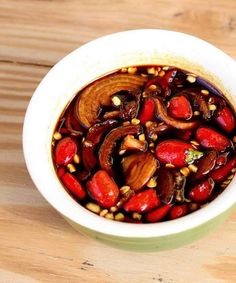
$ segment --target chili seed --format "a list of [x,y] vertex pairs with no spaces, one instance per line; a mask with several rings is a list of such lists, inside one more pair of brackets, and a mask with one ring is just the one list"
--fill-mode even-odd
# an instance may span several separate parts
[[123,195],[127,193],[130,189],[130,186],[122,186],[120,189],[120,193]]
[[236,168],[234,168],[230,171],[233,173],[235,173],[236,172]]
[[145,74],[141,73],[143,74],[139,74],[143,77],[147,77],[149,75]]
[[162,70],[166,71],[169,70],[169,66],[166,66],[162,67]]
[[209,95],[209,91],[205,89],[204,89],[200,91],[202,92],[201,93],[205,95]]
[[98,214],[102,217],[104,217],[108,212],[108,210],[106,209],[104,209]]
[[184,167],[180,169],[181,174],[185,176],[186,178],[190,173],[190,171],[188,167]]
[[131,74],[135,74],[137,72],[137,68],[135,67],[129,67],[128,69],[128,73]]
[[154,76],[155,72],[155,68],[154,67],[150,67],[148,68],[147,69],[147,73],[149,74],[153,74]]
[[70,173],[72,173],[76,171],[76,169],[74,165],[72,164],[68,164],[67,167]]
[[145,134],[140,134],[139,137],[140,142],[141,141],[145,141]]
[[192,75],[188,75],[186,79],[188,82],[193,83],[196,81],[196,77]]
[[233,137],[233,142],[236,143],[236,136]]
[[80,162],[80,158],[78,154],[75,154],[73,158],[74,163],[79,164]]
[[133,125],[137,125],[140,124],[140,120],[136,118],[133,118],[131,121],[131,122]]
[[113,213],[108,213],[104,216],[106,219],[113,220],[114,218],[114,217]]
[[94,203],[90,202],[88,202],[85,206],[87,209],[97,214],[99,214],[101,211],[101,207],[98,205]]
[[163,77],[165,75],[165,71],[161,70],[158,74],[158,76]]
[[182,84],[178,84],[177,87],[179,88],[184,86]]
[[195,173],[197,172],[198,168],[198,167],[193,164],[189,165],[188,167],[190,170],[191,171]]
[[53,136],[53,137],[55,140],[59,140],[63,137],[62,136],[60,132],[55,132]]
[[135,211],[132,215],[132,218],[135,220],[141,220],[142,216],[142,215],[136,212]]
[[153,188],[157,186],[157,182],[156,182],[155,178],[151,178],[147,183],[146,186],[150,188]]
[[124,217],[125,218],[123,213],[117,213],[114,218],[116,219],[114,220],[120,221],[124,221]]
[[148,95],[145,91],[142,93],[142,95],[144,98],[149,96]]

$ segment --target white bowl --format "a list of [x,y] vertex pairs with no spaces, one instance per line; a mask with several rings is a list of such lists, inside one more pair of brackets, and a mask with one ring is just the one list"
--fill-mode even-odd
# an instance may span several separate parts
[[235,107],[236,83],[235,69],[236,65],[235,61],[227,55],[212,45],[200,39],[186,34],[163,30],[132,30],[113,34],[100,38],[82,46],[71,53],[54,66],[40,83],[31,100],[26,113],[23,134],[23,144],[26,163],[30,174],[37,188],[49,203],[78,230],[108,244],[132,250],[157,250],[173,248],[190,242],[211,230],[224,220],[235,205],[236,192],[235,187],[236,180],[234,179],[223,193],[208,205],[196,212],[176,220],[153,224],[133,224],[111,221],[98,216],[90,212],[78,204],[65,190],[58,179],[54,169],[51,153],[51,140],[58,118],[67,104],[78,91],[97,78],[125,66],[154,64],[165,65],[172,65],[189,71],[208,79],[217,87],[222,90],[224,94]]

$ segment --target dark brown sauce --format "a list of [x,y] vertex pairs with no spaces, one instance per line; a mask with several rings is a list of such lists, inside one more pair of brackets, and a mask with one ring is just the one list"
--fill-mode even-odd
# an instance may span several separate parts
[[137,66],[122,69],[102,77],[93,82],[80,91],[68,104],[57,123],[52,143],[52,153],[56,171],[63,184],[68,191],[79,203],[95,213],[100,214],[106,218],[121,221],[139,223],[157,222],[175,219],[190,213],[206,205],[221,193],[231,181],[235,172],[236,160],[234,145],[235,141],[235,114],[233,108],[218,89],[209,82],[186,71],[169,66]]

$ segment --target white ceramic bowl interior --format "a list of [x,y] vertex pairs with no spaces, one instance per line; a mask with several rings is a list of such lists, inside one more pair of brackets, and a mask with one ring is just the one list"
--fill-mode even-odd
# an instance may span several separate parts
[[236,65],[235,61],[217,48],[204,41],[192,36],[176,32],[161,30],[135,30],[109,35],[95,40],[77,49],[68,55],[53,67],[41,82],[31,100],[25,118],[23,137],[24,155],[29,172],[38,189],[51,205],[63,215],[75,222],[87,228],[106,234],[127,237],[134,237],[138,238],[163,236],[184,231],[200,225],[221,214],[235,204],[235,178],[223,193],[207,206],[196,212],[179,219],[162,223],[138,225],[111,221],[98,216],[90,212],[78,204],[65,190],[56,176],[53,165],[51,153],[51,141],[54,128],[60,115],[67,104],[78,91],[98,77],[125,66],[155,64],[173,65],[191,71],[208,79],[221,89],[230,101],[235,105],[235,98],[231,96],[236,94],[236,79],[235,75]]

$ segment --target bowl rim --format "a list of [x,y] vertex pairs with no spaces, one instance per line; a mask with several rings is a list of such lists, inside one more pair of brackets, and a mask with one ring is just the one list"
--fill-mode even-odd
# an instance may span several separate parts
[[[55,172],[48,172],[57,184],[58,189],[58,194],[55,198],[44,185],[40,179],[40,173],[34,168],[35,164],[34,156],[32,156],[31,143],[33,138],[31,133],[32,127],[32,120],[36,119],[34,112],[40,100],[42,93],[50,82],[57,78],[63,68],[67,68],[71,62],[79,56],[82,49],[93,47],[104,42],[118,40],[121,35],[130,37],[149,33],[150,35],[163,34],[170,36],[174,36],[196,42],[196,44],[203,45],[211,51],[213,51],[235,67],[236,63],[233,59],[219,49],[203,40],[191,35],[174,31],[155,29],[140,29],[138,30],[132,30],[115,33],[98,38],[78,48],[70,53],[58,62],[47,74],[40,83],[33,95],[27,109],[25,116],[23,130],[23,150],[27,168],[34,183],[39,191],[52,206],[65,217],[78,224],[96,232],[110,235],[118,237],[135,238],[145,238],[165,236],[182,232],[195,228],[209,221],[223,213],[235,204],[233,186],[232,182],[223,193],[205,207],[193,213],[178,219],[164,222],[149,224],[138,224],[126,223],[115,221],[111,221],[96,215],[78,204],[64,189],[56,176]],[[61,202],[64,198],[65,201]]]

